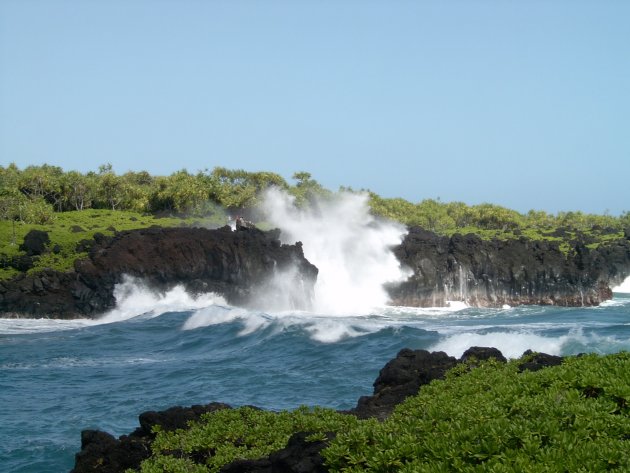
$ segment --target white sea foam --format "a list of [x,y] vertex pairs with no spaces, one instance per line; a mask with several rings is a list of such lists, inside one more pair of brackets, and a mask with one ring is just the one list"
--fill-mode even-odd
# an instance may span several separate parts
[[112,323],[129,319],[140,315],[157,316],[166,312],[173,312],[191,310],[218,304],[227,304],[223,298],[213,293],[203,294],[197,297],[191,296],[181,284],[166,292],[161,292],[150,289],[138,279],[126,276],[122,283],[115,285],[114,296],[116,300],[116,307],[91,323],[97,324]]
[[306,258],[319,269],[313,306],[315,312],[334,315],[347,314],[367,314],[374,308],[386,305],[388,297],[383,285],[388,282],[400,281],[407,276],[392,251],[393,247],[401,242],[405,229],[398,224],[377,221],[369,212],[366,194],[340,193],[328,199],[322,199],[307,209],[297,209],[294,205],[294,199],[286,193],[277,189],[272,189],[265,193],[263,210],[268,221],[282,230],[281,239],[286,243],[302,242]]
[[630,293],[630,276],[629,276],[619,285],[617,286],[612,288],[613,293],[614,292],[621,293]]
[[68,320],[61,320],[41,318],[40,319],[4,318],[0,318],[0,334],[5,335],[15,335],[33,333],[42,333],[72,330],[84,327],[90,325],[90,321],[86,319]]
[[269,325],[270,321],[261,314],[244,309],[221,305],[212,305],[196,310],[186,321],[181,328],[184,330],[191,330],[220,324],[238,322],[242,324],[243,328],[238,335],[248,335]]
[[573,336],[569,335],[558,337],[547,337],[531,333],[517,332],[497,332],[487,333],[467,332],[453,335],[447,337],[431,347],[429,351],[443,351],[450,355],[459,358],[469,348],[473,346],[494,347],[498,349],[508,358],[516,358],[521,356],[523,352],[529,349],[554,355],[560,355],[563,345]]

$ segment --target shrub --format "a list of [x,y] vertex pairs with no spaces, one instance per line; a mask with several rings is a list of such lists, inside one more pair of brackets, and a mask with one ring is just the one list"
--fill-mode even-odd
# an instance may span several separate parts
[[491,361],[466,373],[463,366],[450,373],[446,380],[434,382],[400,405],[388,420],[378,425],[362,426],[353,431],[341,433],[324,453],[331,471],[357,472],[361,471],[380,472],[523,472],[628,471],[630,467],[629,443],[630,425],[628,402],[630,395],[630,357],[628,353],[600,357],[593,355],[570,358],[563,365],[534,372],[519,373],[519,361],[502,364]]

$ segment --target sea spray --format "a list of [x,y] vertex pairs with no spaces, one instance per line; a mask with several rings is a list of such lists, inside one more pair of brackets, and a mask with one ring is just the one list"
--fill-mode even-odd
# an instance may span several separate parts
[[204,294],[194,297],[186,291],[183,285],[178,285],[167,291],[161,292],[148,287],[141,279],[125,276],[122,282],[115,286],[114,295],[116,302],[115,308],[94,321],[95,324],[110,323],[121,321],[141,315],[148,314],[156,316],[166,312],[184,311],[206,307],[216,304],[226,304],[225,300],[220,296],[213,293]]
[[267,220],[282,231],[281,236],[283,243],[302,242],[306,258],[318,267],[319,271],[314,297],[313,308],[314,312],[334,315],[345,314],[370,313],[373,309],[388,304],[388,295],[383,284],[402,280],[408,276],[393,253],[392,248],[400,243],[406,231],[404,227],[395,223],[376,220],[369,212],[366,193],[342,192],[326,199],[320,199],[307,209],[300,209],[295,206],[293,197],[278,189],[272,187],[264,196],[263,211]]
[[618,293],[630,293],[630,276],[629,276],[619,285],[615,287],[612,288],[612,291]]

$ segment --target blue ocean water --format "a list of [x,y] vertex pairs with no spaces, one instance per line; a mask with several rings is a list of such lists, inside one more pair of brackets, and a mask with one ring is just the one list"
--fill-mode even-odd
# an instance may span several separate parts
[[226,306],[220,299],[188,300],[184,294],[174,293],[158,299],[138,291],[128,304],[99,321],[73,321],[0,319],[0,470],[4,472],[68,472],[73,466],[82,428],[101,429],[118,436],[137,428],[137,416],[141,411],[216,401],[237,405],[251,404],[270,409],[291,409],[303,404],[345,409],[353,407],[360,396],[370,394],[380,368],[402,348],[442,350],[458,358],[468,346],[495,346],[512,358],[528,349],[564,355],[586,352],[609,353],[630,349],[630,295],[616,294],[613,300],[597,308],[522,307],[498,309],[479,309],[456,307],[449,309],[418,309],[390,307],[349,316],[298,312],[269,313]]

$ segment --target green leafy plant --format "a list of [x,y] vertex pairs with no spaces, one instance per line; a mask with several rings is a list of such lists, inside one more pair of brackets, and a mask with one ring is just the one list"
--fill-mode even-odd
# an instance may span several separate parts
[[[567,358],[563,364],[533,372],[520,372],[521,359],[503,363],[490,361],[459,365],[448,373],[445,379],[422,387],[419,393],[400,404],[386,421],[362,420],[327,409],[300,408],[294,411],[270,412],[248,407],[211,413],[184,429],[168,432],[158,430],[151,457],[142,464],[141,473],[174,472],[217,472],[224,465],[238,459],[257,459],[284,447],[293,432],[309,432],[311,441],[328,439],[329,445],[322,452],[330,472],[406,472],[571,472],[630,471],[630,354],[625,352],[608,356],[589,355]],[[336,432],[335,438],[327,439],[328,432]]]
[[356,426],[359,422],[355,417],[343,415],[329,409],[300,407],[294,411],[271,412],[249,407],[244,407],[237,409],[225,409],[204,415],[201,421],[190,424],[189,428],[166,432],[156,428],[157,436],[152,446],[153,456],[142,464],[141,473],[190,471],[209,472],[219,471],[220,467],[237,459],[258,459],[284,447],[292,434],[296,432],[309,432],[309,441],[324,440],[327,432],[344,430]]
[[603,357],[593,355],[570,358],[563,365],[534,372],[519,373],[519,361],[502,364],[492,361],[468,371],[461,367],[450,373],[446,380],[434,382],[400,405],[389,419],[378,425],[361,425],[358,432],[341,432],[324,453],[331,471],[408,472],[495,472],[543,471],[547,472],[584,471],[628,471],[630,464],[628,444],[630,437],[630,421],[628,405],[630,394],[630,354],[622,353]]

